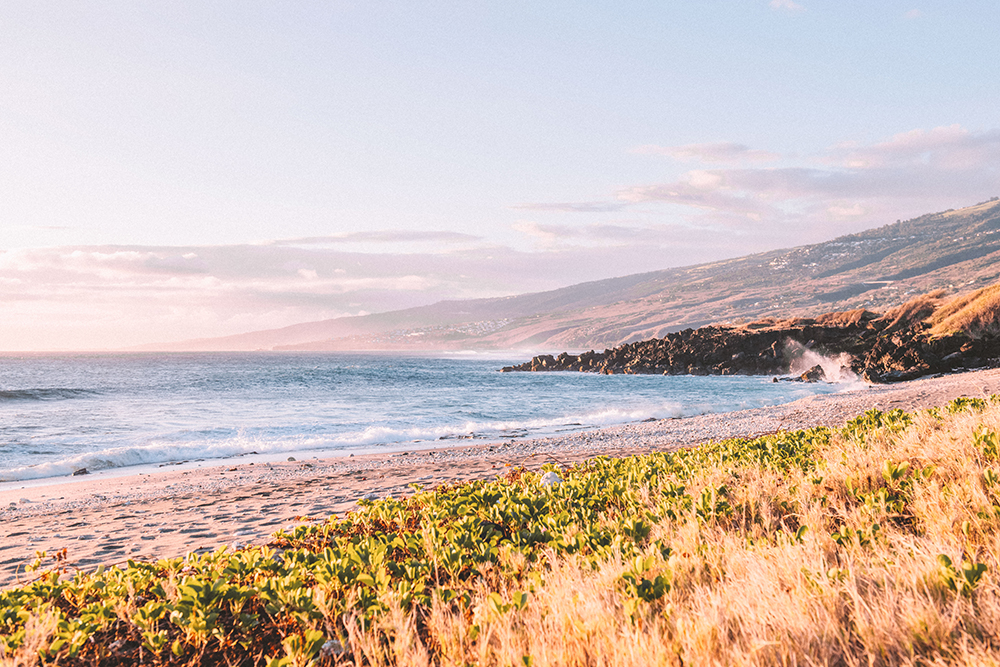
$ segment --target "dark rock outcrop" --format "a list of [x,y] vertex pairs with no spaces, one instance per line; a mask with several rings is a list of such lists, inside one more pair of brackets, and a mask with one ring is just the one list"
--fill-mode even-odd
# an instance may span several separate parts
[[[782,322],[766,321],[740,326],[709,326],[697,329],[689,329],[660,338],[628,344],[601,352],[591,351],[579,354],[540,355],[523,364],[506,367],[502,371],[573,371],[609,374],[727,375],[732,374],[785,374],[808,349],[823,356],[848,355],[851,370],[870,382],[890,382],[908,380],[925,375],[988,365],[1000,365],[1000,337],[972,338],[964,334],[931,337],[922,322],[912,322],[901,328],[898,318],[880,318],[877,314],[861,311],[823,316],[815,319],[795,319]],[[822,381],[822,369],[812,368],[796,380]]]
[[828,379],[822,365],[815,365],[798,376],[792,377],[774,377],[773,382],[785,381],[788,382],[799,382],[814,383]]
[[825,371],[823,369],[821,365],[816,365],[811,368],[800,375],[797,379],[803,382],[815,383],[826,379]]

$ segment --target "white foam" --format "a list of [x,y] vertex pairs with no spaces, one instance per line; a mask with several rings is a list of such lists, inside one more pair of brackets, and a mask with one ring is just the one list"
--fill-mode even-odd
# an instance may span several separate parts
[[823,369],[826,380],[831,383],[843,385],[845,390],[865,386],[863,380],[851,370],[852,356],[846,352],[831,356],[822,355],[794,341],[788,340],[785,347],[786,354],[794,358],[789,370],[790,375],[799,375],[818,365]]
[[[196,403],[185,391],[183,400],[175,401],[172,387],[160,388],[134,405],[152,405],[152,410],[119,407],[121,394],[113,393],[59,414],[62,421],[41,436],[31,434],[11,448],[10,467],[0,471],[0,482],[68,476],[81,468],[95,471],[164,464],[187,460],[218,460],[251,454],[274,458],[297,452],[385,451],[394,447],[430,447],[454,444],[452,439],[472,437],[483,443],[513,436],[539,437],[648,419],[663,419],[773,405],[817,393],[829,393],[840,388],[825,384],[771,386],[766,377],[749,383],[747,378],[711,378],[639,376],[600,376],[593,374],[546,376],[497,376],[476,373],[470,375],[472,390],[489,389],[466,395],[461,387],[435,387],[418,402],[372,399],[370,391],[357,391],[365,376],[355,377],[343,392],[344,411],[325,394],[288,395],[289,402],[261,403],[252,392],[248,403],[230,402],[227,394],[203,389],[192,394],[208,404]],[[77,422],[103,406],[107,408],[98,423],[103,428],[81,433]],[[469,414],[505,415],[497,419],[462,419]],[[121,431],[103,430],[104,424],[120,425]],[[830,373],[840,369],[836,361],[831,361]],[[586,391],[574,397],[574,386]]]
[[383,447],[401,443],[423,443],[427,447],[438,441],[471,436],[483,441],[495,441],[512,432],[538,437],[574,430],[609,426],[651,418],[662,419],[738,410],[790,399],[776,396],[773,401],[736,401],[698,404],[685,406],[669,401],[631,408],[605,408],[582,414],[536,419],[501,421],[476,421],[431,427],[395,428],[375,424],[360,431],[326,436],[291,436],[279,438],[254,437],[241,433],[227,438],[180,441],[152,439],[140,444],[110,448],[29,466],[16,467],[0,472],[0,482],[67,476],[82,468],[94,471],[198,459],[215,460],[252,454],[263,456],[298,452],[347,450],[363,447]]

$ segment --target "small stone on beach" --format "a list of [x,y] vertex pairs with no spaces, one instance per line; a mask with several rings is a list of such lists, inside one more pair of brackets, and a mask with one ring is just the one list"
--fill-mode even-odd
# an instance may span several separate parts
[[346,649],[340,641],[335,639],[330,639],[322,645],[320,653],[322,657],[331,658],[337,657],[346,653]]
[[544,486],[550,486],[558,484],[562,481],[561,477],[555,472],[550,471],[541,476],[540,483]]

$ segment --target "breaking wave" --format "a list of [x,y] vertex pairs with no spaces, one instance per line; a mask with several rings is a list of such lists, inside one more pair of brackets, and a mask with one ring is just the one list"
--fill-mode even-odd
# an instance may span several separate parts
[[399,445],[410,443],[421,447],[450,446],[456,440],[490,442],[516,437],[543,437],[643,420],[676,418],[716,412],[726,412],[790,401],[789,395],[771,399],[736,399],[720,402],[698,402],[685,405],[669,401],[631,408],[606,408],[562,417],[496,421],[471,421],[460,424],[403,428],[379,425],[341,434],[310,436],[299,434],[277,437],[239,432],[229,437],[194,437],[182,441],[158,438],[130,445],[108,448],[0,471],[0,482],[67,476],[83,468],[94,471],[133,466],[164,464],[181,461],[202,460],[210,461],[249,455],[276,455],[295,452],[326,451],[346,451],[362,448]]
[[0,390],[0,401],[44,401],[63,400],[95,395],[100,393],[89,389],[65,388],[32,388],[25,389]]
[[[842,384],[772,383],[767,376],[606,376],[580,373],[500,374],[498,361],[365,355],[241,355],[149,355],[50,359],[42,357],[18,361],[7,370],[7,388],[0,393],[0,481],[66,476],[79,469],[97,470],[166,464],[187,460],[218,460],[249,454],[275,458],[286,453],[391,448],[448,446],[461,441],[494,442],[509,438],[544,437],[624,423],[776,405],[817,393],[832,393],[847,387]],[[803,352],[802,365],[824,364],[831,376],[841,365],[835,360],[818,360]]]
[[837,355],[823,355],[795,341],[787,340],[784,353],[793,359],[789,371],[791,376],[799,375],[816,366],[820,366],[823,370],[826,381],[851,387],[864,385],[863,381],[851,368],[853,357],[847,353],[841,353]]

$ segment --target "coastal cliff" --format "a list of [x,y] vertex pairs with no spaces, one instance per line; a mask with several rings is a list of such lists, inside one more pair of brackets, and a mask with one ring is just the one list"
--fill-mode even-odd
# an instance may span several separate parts
[[[504,367],[502,371],[574,371],[610,374],[721,375],[744,374],[785,374],[796,368],[809,368],[810,353],[839,361],[843,366],[871,383],[893,382],[962,369],[1000,365],[1000,337],[996,321],[997,303],[1000,299],[1000,285],[996,285],[943,303],[940,292],[922,295],[884,314],[861,310],[825,314],[816,318],[768,319],[741,325],[713,325],[669,334],[663,337],[623,345],[601,352],[591,351],[578,354],[540,355],[521,365]],[[962,310],[965,319],[956,316]]]

